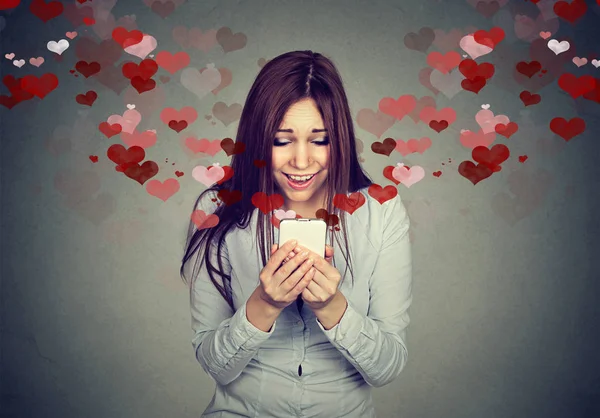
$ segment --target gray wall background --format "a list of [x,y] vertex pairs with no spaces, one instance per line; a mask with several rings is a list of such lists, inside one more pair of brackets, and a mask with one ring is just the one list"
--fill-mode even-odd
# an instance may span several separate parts
[[[383,167],[401,162],[424,167],[426,178],[410,188],[398,186],[413,223],[414,298],[408,335],[409,363],[398,380],[373,392],[379,416],[420,418],[521,417],[600,417],[600,353],[598,341],[599,212],[598,124],[599,104],[561,92],[555,80],[539,90],[543,102],[525,109],[517,94],[523,89],[513,80],[511,66],[522,59],[530,61],[529,42],[515,36],[515,15],[522,14],[535,18],[543,8],[540,26],[557,25],[556,39],[570,39],[579,56],[598,57],[598,24],[600,8],[591,0],[587,14],[574,25],[552,16],[552,2],[501,1],[502,9],[488,19],[466,1],[192,1],[179,4],[174,12],[163,18],[141,1],[93,1],[97,20],[134,14],[136,27],[158,39],[158,50],[188,51],[193,69],[213,63],[232,72],[232,84],[200,99],[182,86],[177,72],[166,84],[157,80],[168,72],[158,69],[156,90],[141,97],[130,86],[117,93],[93,78],[75,77],[68,72],[78,60],[76,45],[86,35],[98,42],[111,36],[99,26],[74,25],[63,15],[44,24],[28,11],[29,0],[0,19],[2,76],[56,73],[60,87],[42,100],[35,98],[9,109],[0,105],[1,166],[1,417],[199,417],[213,395],[214,384],[193,358],[188,293],[178,274],[188,222],[194,200],[205,187],[191,178],[192,167],[230,160],[222,151],[214,157],[189,152],[184,146],[186,136],[214,139],[235,136],[237,121],[223,123],[212,111],[216,102],[242,105],[262,59],[269,59],[289,50],[310,49],[332,57],[344,78],[366,169],[379,185],[393,184],[382,175]],[[418,98],[434,94],[417,81],[420,69],[427,67],[426,54],[406,48],[403,36],[424,26],[445,31],[502,26],[507,35],[498,50],[476,61],[497,63],[496,75],[478,95],[463,90],[453,97],[435,96],[438,109],[451,105],[458,113],[457,123],[439,134],[407,117],[377,137],[356,124],[360,109],[376,111],[381,98],[413,94]],[[174,170],[184,171],[180,190],[166,202],[149,195],[138,183],[117,172],[105,152],[119,137],[105,138],[96,127],[110,115],[124,113],[126,103],[136,103],[143,116],[139,129],[157,129],[158,143],[145,152],[161,169],[155,179],[177,178]],[[475,186],[457,173],[458,164],[472,155],[458,140],[459,129],[477,129],[474,116],[484,102],[519,124],[520,130],[509,139],[496,137],[512,151],[502,170]],[[244,48],[226,52],[218,43],[209,52],[178,46],[171,32],[178,25],[205,30],[227,27],[248,37]],[[371,152],[370,145],[389,136],[397,140],[429,136],[434,144],[424,154],[385,156]],[[195,106],[199,120],[178,135],[159,120],[161,108]],[[567,143],[549,130],[549,121],[556,116],[585,118],[588,130]],[[62,39],[69,29],[80,32],[59,60],[46,47],[46,41]],[[16,67],[3,55],[12,52],[19,58],[45,56],[43,67]],[[94,89],[99,97],[91,108],[75,103],[75,95]],[[580,69],[567,61],[562,70],[578,75],[599,73],[590,63]],[[140,60],[123,52],[118,62]],[[93,165],[87,156],[99,155],[99,162]],[[523,164],[516,159],[525,153],[530,158]],[[431,173],[442,169],[440,179]]]

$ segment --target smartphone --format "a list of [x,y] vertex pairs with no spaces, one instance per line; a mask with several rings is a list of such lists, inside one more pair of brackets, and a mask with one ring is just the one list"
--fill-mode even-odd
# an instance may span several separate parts
[[278,249],[289,240],[293,239],[297,240],[298,245],[302,246],[325,258],[325,250],[327,226],[325,220],[318,218],[286,218],[280,221],[279,228],[279,236]]

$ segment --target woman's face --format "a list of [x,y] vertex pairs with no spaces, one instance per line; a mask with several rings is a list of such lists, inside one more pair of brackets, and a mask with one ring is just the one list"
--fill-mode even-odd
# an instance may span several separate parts
[[[328,172],[328,165],[330,148],[328,134],[325,130],[324,123],[313,99],[306,99],[296,103],[289,108],[276,135],[273,144],[272,159],[274,180],[282,192],[288,209],[310,212],[310,217],[315,217],[313,211],[322,207],[325,194],[325,182]],[[294,188],[290,183],[287,175],[315,175],[300,189]]]

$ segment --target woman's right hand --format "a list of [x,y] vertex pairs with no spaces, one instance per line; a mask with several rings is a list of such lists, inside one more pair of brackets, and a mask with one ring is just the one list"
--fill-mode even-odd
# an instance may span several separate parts
[[[296,300],[313,278],[314,273],[309,272],[313,264],[307,259],[307,255],[295,254],[294,249],[297,246],[292,244],[292,240],[285,243],[281,248],[277,248],[277,244],[272,245],[270,259],[261,271],[259,276],[260,280],[261,298],[271,305],[279,309],[283,309]],[[286,257],[290,257],[289,261],[283,264],[282,263]]]

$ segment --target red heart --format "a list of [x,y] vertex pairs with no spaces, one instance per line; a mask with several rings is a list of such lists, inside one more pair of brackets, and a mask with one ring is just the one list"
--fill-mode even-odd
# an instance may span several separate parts
[[242,195],[241,191],[237,190],[232,190],[232,191],[225,189],[223,189],[217,192],[217,196],[222,200],[224,204],[229,206],[230,205],[234,204],[237,202],[242,200]]
[[582,118],[576,117],[573,118],[568,121],[561,117],[556,117],[551,120],[550,125],[551,131],[557,134],[567,141],[571,139],[575,136],[584,132],[586,126],[585,122]]
[[355,211],[365,203],[366,199],[363,194],[357,191],[352,193],[348,196],[342,194],[338,194],[334,195],[333,201],[333,205],[338,208],[345,211],[351,215]]
[[90,155],[89,158],[92,162],[97,163],[98,161],[98,156]]
[[103,122],[99,124],[99,130],[108,138],[109,138],[121,132],[122,131],[122,127],[121,125],[117,123],[113,124],[112,125],[107,122]]
[[522,155],[524,156],[519,156],[518,158],[519,162],[523,163],[524,162],[528,159],[528,156],[526,155]]
[[127,149],[123,145],[119,144],[112,144],[107,151],[107,155],[110,160],[117,164],[122,165],[133,163],[137,163],[141,161],[145,158],[145,152],[143,148],[138,146],[133,146]]
[[518,129],[518,125],[514,122],[510,122],[506,125],[502,123],[498,123],[495,127],[495,132],[506,137],[506,138],[510,138]]
[[144,79],[140,76],[136,76],[131,79],[131,84],[140,94],[147,91],[154,89],[156,85],[156,82],[152,79]]
[[434,176],[439,178],[441,176],[442,172],[440,171],[436,171],[432,173]]
[[252,204],[265,214],[267,214],[272,211],[280,208],[284,203],[284,198],[279,194],[275,193],[270,196],[263,192],[257,192],[253,194],[251,200]]
[[127,163],[124,172],[126,176],[135,180],[142,185],[149,179],[155,176],[158,172],[158,166],[155,162],[151,161],[145,161],[141,166],[136,163]]
[[156,73],[158,69],[158,65],[154,60],[150,59],[144,59],[139,65],[133,62],[128,62],[122,65],[122,73],[126,78],[131,79],[138,76],[145,80],[149,79]]
[[176,176],[179,177],[180,177],[184,175],[184,172],[183,172],[176,170],[175,173]]
[[539,103],[541,100],[541,96],[538,94],[533,94],[528,91],[524,90],[526,91],[521,92],[519,96],[525,106],[527,106]]
[[444,120],[440,121],[432,120],[429,123],[429,127],[438,132],[438,133],[444,130],[448,127],[448,122]]
[[384,166],[383,173],[384,177],[390,180],[396,184],[396,185],[400,184],[400,180],[399,182],[395,177],[393,177],[392,173],[395,168],[395,166],[386,166],[385,168]]
[[197,209],[192,212],[191,219],[196,226],[198,230],[209,228],[216,226],[219,222],[219,217],[215,214],[207,214],[203,211],[201,209]]
[[477,76],[471,79],[468,78],[461,81],[461,86],[464,90],[469,91],[471,91],[477,94],[486,84],[486,80],[485,78],[480,76]]
[[495,168],[508,159],[510,155],[509,148],[502,144],[498,144],[489,149],[484,146],[479,146],[475,147],[472,151],[472,156],[473,160],[486,166],[495,171]]
[[333,214],[329,214],[326,209],[322,208],[318,210],[317,210],[315,214],[316,218],[321,219],[322,219],[326,222],[327,226],[334,226],[338,225],[339,221],[339,219],[337,215]]
[[187,121],[184,120],[178,121],[173,120],[168,123],[168,125],[169,127],[174,130],[178,133],[185,129],[188,125]]
[[100,63],[96,62],[93,62],[89,63],[85,61],[78,61],[75,66],[76,70],[87,78],[92,75],[98,73],[101,69]]
[[484,30],[479,30],[475,32],[473,36],[475,41],[480,44],[487,46],[492,49],[500,42],[504,39],[505,35],[504,31],[499,27],[493,27],[489,32]]
[[379,184],[371,184],[368,189],[368,194],[377,200],[381,204],[395,197],[398,193],[396,187],[389,185],[382,188]]
[[245,149],[245,144],[240,142],[235,142],[235,144],[231,138],[226,138],[221,141],[220,145],[221,147],[226,153],[229,156],[236,154],[241,154]]
[[137,30],[128,31],[125,27],[116,27],[112,32],[112,37],[115,41],[121,45],[123,49],[136,44],[140,43],[143,39],[143,34],[141,31]]
[[20,3],[20,0],[0,0],[0,10],[4,10],[17,7]]
[[47,73],[39,78],[33,75],[27,75],[20,79],[20,84],[22,89],[32,94],[37,96],[42,99],[49,93],[55,89],[58,85],[58,79],[53,73]]
[[495,68],[493,64],[489,63],[485,63],[477,64],[474,60],[470,59],[466,59],[461,61],[459,65],[459,71],[468,79],[472,79],[478,76],[482,77],[487,80],[491,78],[495,72]]
[[527,62],[525,61],[521,61],[516,64],[516,70],[520,73],[530,78],[539,71],[540,71],[542,67],[540,62],[536,61]]
[[572,23],[576,21],[584,15],[587,9],[587,4],[586,6],[585,0],[574,0],[570,3],[566,1],[559,1],[553,5],[553,9],[554,13],[558,16]]
[[92,106],[92,105],[95,101],[97,98],[97,93],[93,91],[89,90],[85,95],[83,94],[78,94],[76,97],[76,102],[80,104],[85,105]]
[[375,153],[384,155],[389,156],[395,148],[397,144],[393,138],[385,138],[384,142],[375,141],[371,146],[371,150]]
[[45,22],[60,15],[63,11],[63,4],[58,1],[52,1],[46,4],[44,0],[33,0],[29,8],[32,14],[33,14]]
[[578,77],[572,74],[568,73],[564,73],[559,77],[558,82],[559,87],[571,95],[574,99],[582,95],[594,90],[596,86],[596,80],[593,76],[589,75],[585,75]]
[[463,161],[459,166],[458,170],[461,175],[471,181],[475,185],[482,180],[492,175],[493,171],[487,165],[481,164],[476,165],[470,161]]

